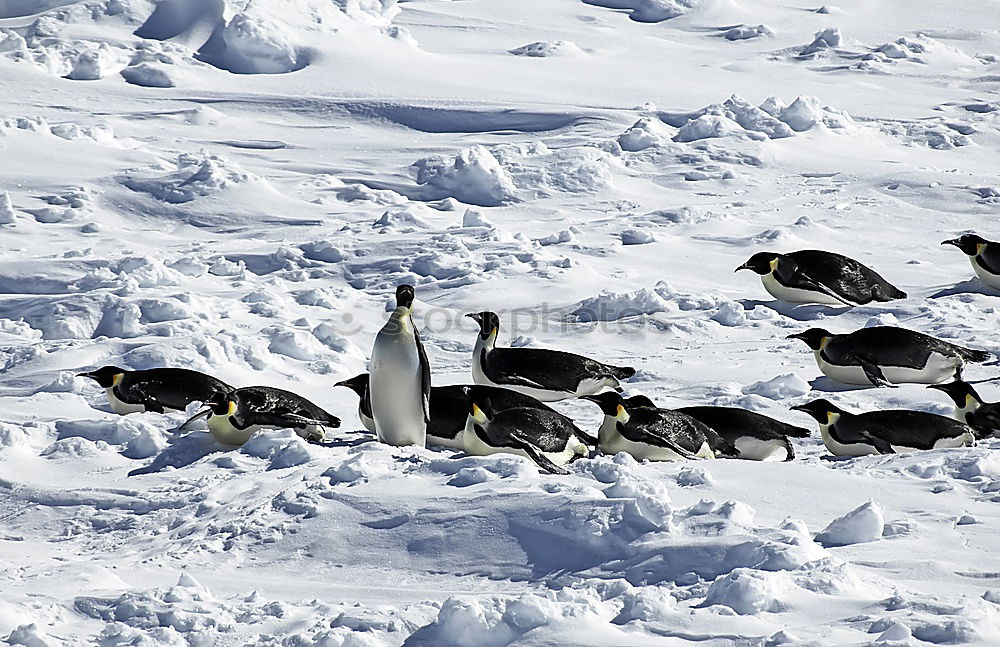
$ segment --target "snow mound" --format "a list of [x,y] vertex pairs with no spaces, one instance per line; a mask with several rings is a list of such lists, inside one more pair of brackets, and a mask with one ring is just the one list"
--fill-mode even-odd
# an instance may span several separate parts
[[672,134],[662,121],[654,117],[643,117],[634,123],[631,127],[618,137],[617,141],[623,151],[636,152],[654,146],[663,145],[671,139]]
[[701,0],[583,0],[584,3],[607,8],[631,10],[629,17],[636,22],[654,23],[663,21],[683,15],[699,4]]
[[670,304],[654,290],[649,288],[644,288],[633,292],[619,293],[604,291],[598,296],[586,299],[578,303],[570,314],[581,322],[606,321],[615,321],[630,317],[668,311]]
[[133,414],[102,420],[61,420],[56,423],[57,441],[43,452],[46,456],[60,456],[67,439],[84,439],[97,443],[103,443],[116,446],[121,454],[127,458],[142,459],[154,456],[166,446],[169,433],[167,429],[169,422],[157,414]]
[[557,192],[568,193],[594,193],[612,187],[614,183],[613,170],[621,166],[609,153],[592,146],[571,146],[551,151],[541,141],[528,144],[504,144],[493,147],[493,153],[511,179],[518,191],[539,198],[549,197]]
[[510,177],[490,151],[481,145],[476,145],[462,151],[451,160],[438,156],[420,159],[412,165],[415,170],[417,183],[427,185],[441,190],[443,194],[467,203],[482,206],[497,206],[515,200],[515,187]]
[[708,589],[703,606],[720,605],[728,607],[740,615],[754,615],[764,612],[778,613],[786,610],[790,607],[786,600],[793,596],[794,584],[786,573],[761,571],[743,568],[738,568],[716,580]]
[[841,45],[842,37],[839,28],[835,27],[828,27],[821,31],[815,33],[813,41],[800,50],[798,56],[801,58],[814,58],[823,54]]
[[126,82],[138,86],[160,88],[168,88],[175,87],[176,84],[173,77],[169,71],[162,66],[145,62],[128,66],[121,70],[120,74]]
[[177,170],[161,176],[143,178],[134,172],[127,172],[119,181],[131,190],[149,194],[159,200],[174,204],[186,203],[201,197],[214,195],[237,185],[253,182],[264,183],[263,179],[249,173],[233,162],[221,156],[203,152],[199,154],[180,154],[175,163]]
[[771,37],[775,36],[774,30],[763,24],[759,24],[755,26],[746,24],[733,27],[722,33],[723,37],[731,41],[746,40],[764,37]]
[[834,520],[821,532],[816,537],[816,541],[827,547],[842,546],[859,543],[876,541],[882,538],[885,525],[883,514],[880,506],[870,501]]
[[287,27],[260,15],[238,13],[226,24],[221,36],[222,42],[215,48],[203,50],[202,59],[222,69],[238,74],[280,74],[299,70],[308,65],[309,59],[307,50],[294,44],[294,38]]
[[655,241],[655,237],[653,233],[645,229],[626,229],[621,232],[620,237],[623,245],[638,245],[650,243]]
[[515,56],[533,57],[545,57],[575,55],[584,54],[580,48],[570,41],[557,40],[555,41],[541,41],[530,43],[508,51]]
[[742,392],[747,395],[758,395],[775,400],[798,397],[810,393],[811,387],[806,381],[794,374],[789,373],[781,375],[765,381],[758,381],[743,388]]
[[0,190],[0,224],[11,224],[16,222],[16,214],[9,193],[4,190]]

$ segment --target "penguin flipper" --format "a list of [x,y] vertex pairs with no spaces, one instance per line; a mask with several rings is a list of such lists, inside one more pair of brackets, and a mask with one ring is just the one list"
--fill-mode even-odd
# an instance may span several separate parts
[[566,475],[570,473],[567,469],[556,465],[525,437],[520,434],[515,432],[510,435],[511,445],[525,452],[539,467],[548,472],[555,474]]
[[845,359],[858,363],[864,372],[868,380],[876,387],[897,388],[898,385],[889,382],[878,365],[870,361],[855,354],[848,354]]
[[415,327],[412,326],[412,318],[411,320],[411,327],[414,331],[415,342],[417,347],[421,372],[422,405],[425,424],[430,422],[430,409],[431,377],[429,361],[422,343]]
[[199,419],[204,417],[206,418],[210,416],[212,412],[211,408],[207,408],[197,413],[179,426],[177,427],[176,431],[182,431],[186,429],[189,425]]
[[896,452],[889,442],[868,432],[860,432],[859,435],[863,440],[874,447],[881,454],[895,454]]

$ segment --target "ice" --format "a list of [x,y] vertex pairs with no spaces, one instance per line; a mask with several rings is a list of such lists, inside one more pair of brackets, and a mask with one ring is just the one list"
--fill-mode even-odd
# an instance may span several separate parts
[[816,536],[816,540],[825,546],[842,546],[859,543],[876,541],[882,538],[885,523],[882,511],[874,502],[869,501],[841,517],[836,518],[822,531]]
[[510,50],[510,53],[517,56],[536,57],[569,56],[578,55],[584,52],[572,42],[561,40],[556,41],[540,41],[527,44]]
[[416,181],[420,184],[426,184],[441,190],[446,194],[467,203],[483,206],[496,206],[513,200],[515,196],[515,188],[509,176],[489,150],[478,145],[462,151],[450,161],[440,157],[425,158],[417,161],[413,166],[416,171]]

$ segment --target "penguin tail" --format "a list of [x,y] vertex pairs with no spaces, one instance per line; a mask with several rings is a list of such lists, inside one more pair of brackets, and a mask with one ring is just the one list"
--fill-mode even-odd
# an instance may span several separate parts
[[599,443],[599,439],[582,430],[577,430],[575,433],[582,442],[588,446],[593,447],[597,447]]
[[636,374],[636,369],[632,367],[610,367],[612,376],[620,380],[624,380],[630,378]]
[[890,295],[892,299],[904,299],[908,297],[907,293],[894,287],[890,291]]
[[784,435],[788,437],[801,438],[806,438],[812,435],[810,430],[803,428],[790,425],[784,429]]

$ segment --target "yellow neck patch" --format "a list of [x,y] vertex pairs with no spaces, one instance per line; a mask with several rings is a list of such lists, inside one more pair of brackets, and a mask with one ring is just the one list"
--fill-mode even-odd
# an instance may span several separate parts
[[123,373],[118,373],[113,376],[113,386],[119,386],[121,383],[123,379],[125,374]]
[[233,400],[229,400],[228,405],[227,415],[234,415],[237,409],[237,405],[235,401]]
[[976,252],[976,256],[982,254],[987,244],[983,243],[979,243],[981,244],[977,244]]
[[776,270],[778,265],[778,261],[779,259],[777,257],[770,261],[769,265],[772,271]]

